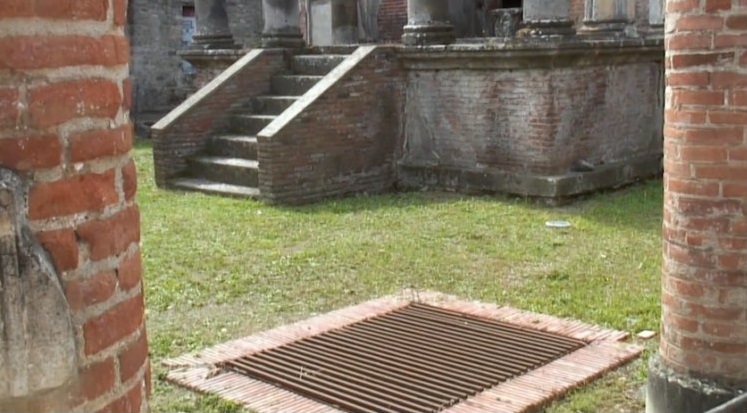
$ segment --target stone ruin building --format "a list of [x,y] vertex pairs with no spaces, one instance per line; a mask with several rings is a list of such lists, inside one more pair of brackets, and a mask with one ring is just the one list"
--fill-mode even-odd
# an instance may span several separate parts
[[491,2],[374,0],[263,2],[264,27],[261,38],[263,48],[243,48],[232,32],[232,15],[225,1],[197,2],[197,30],[193,45],[178,53],[195,67],[196,92],[152,127],[158,185],[164,187],[199,190],[219,194],[256,197],[275,202],[302,203],[345,194],[382,192],[395,188],[428,188],[476,193],[508,193],[556,201],[600,189],[615,187],[660,173],[662,146],[663,69],[662,2],[645,0]]
[[[660,35],[656,35],[662,3],[636,4],[635,20],[627,1],[588,0],[544,8],[525,0],[519,32],[508,11],[503,38],[453,41],[456,31],[447,1],[409,0],[403,45],[305,48],[295,0],[265,0],[263,40],[268,49],[248,51],[198,49],[216,69],[224,58],[236,62],[154,126],[159,184],[176,187],[202,152],[234,147],[226,153],[256,154],[257,177],[259,194],[269,199],[300,202],[348,192],[382,190],[395,185],[425,183],[446,188],[458,186],[517,181],[493,179],[497,170],[518,180],[566,174],[578,157],[599,171],[602,159],[626,160],[634,166],[637,154],[650,150],[625,128],[650,128],[655,141],[660,107],[648,101],[662,89],[661,64],[665,61],[663,278],[661,341],[648,373],[647,412],[696,413],[721,405],[723,411],[739,411],[736,404],[722,405],[747,389],[747,84],[747,2],[743,0],[666,0],[665,60]],[[23,412],[84,411],[147,412],[151,383],[143,298],[139,211],[135,199],[137,182],[132,156],[132,83],[126,34],[126,0],[41,1],[1,0],[0,7],[0,365],[0,410]],[[207,0],[196,5],[203,45],[232,44],[221,0]],[[354,30],[350,13],[332,12],[333,39],[346,39]],[[241,135],[225,132],[244,107],[249,109]],[[529,123],[517,123],[512,114],[525,107]],[[589,128],[597,133],[568,133],[569,128]],[[571,160],[561,146],[578,148]],[[595,105],[583,106],[585,96],[595,96]],[[610,152],[600,152],[599,142],[612,145]],[[652,125],[629,125],[642,118]],[[484,105],[497,99],[507,106]],[[616,146],[621,135],[632,139]]]

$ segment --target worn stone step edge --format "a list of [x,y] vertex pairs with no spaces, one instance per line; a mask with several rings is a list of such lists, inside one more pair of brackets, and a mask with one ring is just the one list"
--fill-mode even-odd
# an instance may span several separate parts
[[293,57],[291,69],[294,74],[303,75],[325,75],[345,60],[346,56],[344,55],[298,55]]
[[183,178],[172,181],[172,185],[176,188],[186,190],[202,192],[208,194],[214,194],[235,197],[250,198],[255,199],[260,197],[260,192],[258,188],[221,183],[199,178]]
[[259,162],[256,160],[249,160],[241,158],[222,157],[210,156],[199,156],[191,159],[194,162],[205,164],[215,164],[225,166],[237,167],[251,169],[259,169]]
[[261,120],[266,121],[272,121],[279,116],[277,115],[255,114],[251,113],[253,114],[235,114],[234,116],[238,118],[249,119]]
[[257,140],[256,136],[248,135],[228,134],[223,135],[218,135],[213,137],[212,139],[214,143],[220,144],[221,141],[226,141],[236,143],[256,144]]
[[343,59],[350,55],[344,54],[300,54],[298,55],[294,55],[293,58],[296,59],[310,58],[311,59],[322,59],[326,58],[335,59]]

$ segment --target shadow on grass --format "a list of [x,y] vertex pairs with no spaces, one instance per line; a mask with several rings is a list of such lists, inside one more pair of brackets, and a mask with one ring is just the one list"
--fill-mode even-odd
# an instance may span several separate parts
[[500,194],[486,195],[471,195],[452,192],[405,190],[373,195],[353,195],[325,200],[317,203],[299,206],[272,205],[280,211],[301,214],[316,214],[321,213],[346,214],[389,209],[415,209],[426,208],[441,204],[448,205],[470,202],[485,204],[494,204],[498,207],[519,206],[525,211],[549,214],[572,222],[579,217],[606,227],[632,228],[644,231],[658,230],[661,226],[663,197],[662,192],[662,181],[658,178],[632,184],[622,188],[601,191],[576,198],[561,206],[549,205],[540,200]]
[[[661,226],[663,197],[662,182],[660,178],[632,184],[622,188],[600,191],[578,197],[561,206],[548,205],[542,201],[525,197],[497,194],[472,195],[453,192],[406,190],[392,190],[392,192],[370,195],[350,195],[328,199],[312,204],[293,206],[278,204],[266,204],[279,212],[298,214],[318,214],[323,213],[340,215],[383,210],[413,210],[430,208],[436,205],[452,205],[462,203],[478,203],[489,206],[493,204],[500,208],[511,206],[520,206],[522,211],[547,215],[571,221],[582,219],[594,222],[605,227],[634,229],[644,231],[658,231]],[[150,140],[139,139],[134,146],[138,149],[149,149],[153,146]],[[183,191],[174,193],[187,194]]]

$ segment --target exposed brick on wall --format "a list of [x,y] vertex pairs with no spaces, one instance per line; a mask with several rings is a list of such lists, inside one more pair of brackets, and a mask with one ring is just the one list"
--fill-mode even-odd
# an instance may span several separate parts
[[396,178],[394,162],[401,136],[402,90],[401,72],[397,61],[387,48],[378,48],[368,55],[280,131],[269,137],[259,136],[258,154],[260,165],[259,179],[262,196],[271,201],[293,203],[306,203],[328,197],[354,193],[376,193],[392,188]]
[[407,0],[382,0],[379,7],[378,16],[378,20],[380,41],[387,42],[400,42],[403,32],[403,28],[407,23]]
[[680,372],[747,385],[747,228],[747,57],[747,2],[743,0],[694,2],[668,0],[667,5],[667,90],[666,94],[664,244],[661,356],[669,366]]
[[419,70],[408,73],[404,163],[411,165],[436,166],[461,170],[495,170],[543,175],[568,173],[575,161],[583,161],[599,166],[627,161],[661,152],[661,62],[644,58],[638,62],[623,64],[605,64],[600,61],[599,65],[558,67],[549,70],[543,67],[518,70],[475,70],[463,69]]
[[[118,404],[117,412],[146,411],[149,365],[145,335],[142,270],[139,265],[127,265],[124,283],[124,263],[139,262],[139,215],[134,199],[134,167],[131,160],[132,129],[129,117],[129,46],[125,35],[124,0],[100,0],[40,2],[11,0],[0,5],[0,166],[17,170],[29,183],[28,205],[30,225],[41,245],[49,252],[68,300],[75,330],[79,365],[77,377],[63,388],[28,400],[15,400],[15,407],[35,411],[98,411],[125,397],[130,402]],[[103,320],[107,328],[90,328]]]
[[224,72],[224,78],[216,79],[179,106],[166,118],[161,120],[151,129],[154,149],[156,182],[160,186],[166,186],[169,180],[175,178],[185,171],[187,158],[204,149],[213,130],[223,125],[227,115],[226,109],[251,97],[269,92],[271,77],[287,67],[286,58],[281,50],[255,50],[236,63],[241,67],[233,67],[232,75]]

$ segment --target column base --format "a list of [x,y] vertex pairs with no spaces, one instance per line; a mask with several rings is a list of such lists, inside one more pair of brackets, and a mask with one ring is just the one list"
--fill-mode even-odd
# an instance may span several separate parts
[[496,37],[509,38],[515,37],[522,24],[522,8],[508,8],[506,9],[499,9],[493,10],[489,13],[494,21],[491,35]]
[[203,49],[216,50],[239,49],[242,47],[236,43],[232,35],[228,34],[223,35],[194,35],[193,42],[189,47],[191,49]]
[[738,388],[725,386],[714,382],[680,374],[675,372],[663,364],[657,354],[650,360],[646,398],[646,413],[703,413],[732,399],[740,393]]
[[410,46],[441,45],[445,45],[453,43],[456,38],[454,27],[449,24],[433,24],[431,25],[408,25],[404,26],[404,33],[402,37],[403,44]]
[[602,36],[608,36],[616,34],[624,34],[628,21],[586,21],[578,31],[578,35],[593,36],[597,35]]
[[640,33],[649,37],[659,37],[663,38],[664,36],[664,26],[662,25],[657,24],[655,25],[650,25],[644,28],[640,31]]
[[573,20],[566,20],[531,21],[524,21],[524,27],[517,32],[517,35],[521,37],[555,36],[570,36],[575,34],[576,32],[573,26],[574,25]]
[[302,48],[306,46],[306,43],[301,33],[263,33],[261,37],[261,44],[263,48]]

